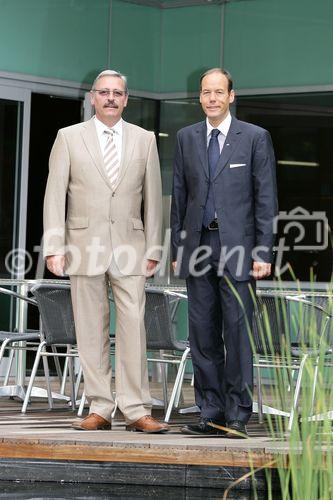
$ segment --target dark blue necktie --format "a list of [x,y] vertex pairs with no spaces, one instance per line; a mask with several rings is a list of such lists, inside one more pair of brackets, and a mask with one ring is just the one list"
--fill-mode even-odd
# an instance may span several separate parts
[[215,212],[216,214],[215,206],[213,188],[213,181],[215,174],[216,168],[220,155],[220,149],[218,136],[221,132],[217,129],[213,129],[211,132],[211,136],[208,148],[208,154],[209,176],[209,187],[208,194],[205,207],[203,219],[203,226],[206,227],[215,219]]

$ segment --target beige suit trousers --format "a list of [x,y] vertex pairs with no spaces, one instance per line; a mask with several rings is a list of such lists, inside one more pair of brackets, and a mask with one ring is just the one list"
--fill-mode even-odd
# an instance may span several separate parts
[[112,369],[110,359],[110,342],[109,338],[110,318],[110,310],[108,294],[108,288],[110,282],[115,303],[116,317],[115,386],[117,404],[124,416],[127,424],[134,422],[143,416],[151,413],[151,398],[149,390],[146,350],[146,336],[144,324],[145,293],[144,289],[145,276],[120,276],[112,271],[112,265],[105,274],[97,276],[70,276],[73,307],[79,355],[83,370],[86,396],[90,405],[90,413],[96,413],[110,421],[115,404],[112,394],[111,382],[112,378]]

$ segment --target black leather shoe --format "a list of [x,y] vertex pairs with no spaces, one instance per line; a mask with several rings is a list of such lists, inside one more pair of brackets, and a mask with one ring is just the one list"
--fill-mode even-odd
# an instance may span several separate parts
[[188,424],[181,428],[181,432],[184,434],[193,435],[201,435],[205,436],[209,435],[224,436],[226,431],[214,427],[209,424],[214,424],[225,427],[225,422],[217,421],[209,419],[203,419],[197,423],[193,424]]
[[243,422],[236,420],[232,421],[230,421],[227,425],[228,430],[225,435],[226,438],[237,439],[244,439],[248,438],[248,435],[245,424]]

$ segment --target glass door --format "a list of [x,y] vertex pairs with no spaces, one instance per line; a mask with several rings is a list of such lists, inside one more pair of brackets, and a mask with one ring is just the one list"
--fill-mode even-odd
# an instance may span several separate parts
[[23,89],[0,86],[0,220],[1,224],[0,239],[0,278],[23,278],[27,261],[25,253],[25,238],[27,193],[30,115],[30,91]]
[[[0,228],[0,279],[15,279],[24,277],[26,262],[25,250],[27,191],[30,121],[30,91],[23,88],[9,87],[0,84]],[[14,302],[2,294],[0,298],[0,329],[12,328],[17,323],[19,315],[25,314],[25,306],[16,307]],[[17,373],[22,373],[25,368],[25,358],[21,352],[16,363]],[[6,364],[1,362],[0,376],[6,372]]]

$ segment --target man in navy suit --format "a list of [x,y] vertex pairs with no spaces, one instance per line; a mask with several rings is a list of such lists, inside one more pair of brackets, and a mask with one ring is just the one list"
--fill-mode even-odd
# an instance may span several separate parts
[[[180,278],[185,278],[188,292],[189,324],[189,334],[194,373],[195,397],[201,412],[200,423],[185,426],[181,431],[187,434],[222,434],[227,437],[246,437],[246,425],[252,412],[253,363],[249,332],[251,325],[256,280],[270,275],[271,271],[273,236],[273,219],[277,212],[277,203],[274,154],[270,134],[260,127],[240,121],[230,115],[229,107],[235,98],[231,76],[226,70],[215,68],[208,71],[201,77],[200,102],[206,117],[205,121],[183,128],[178,132],[174,164],[173,193],[171,216],[173,267]],[[229,428],[223,431],[213,427],[212,423]]]

